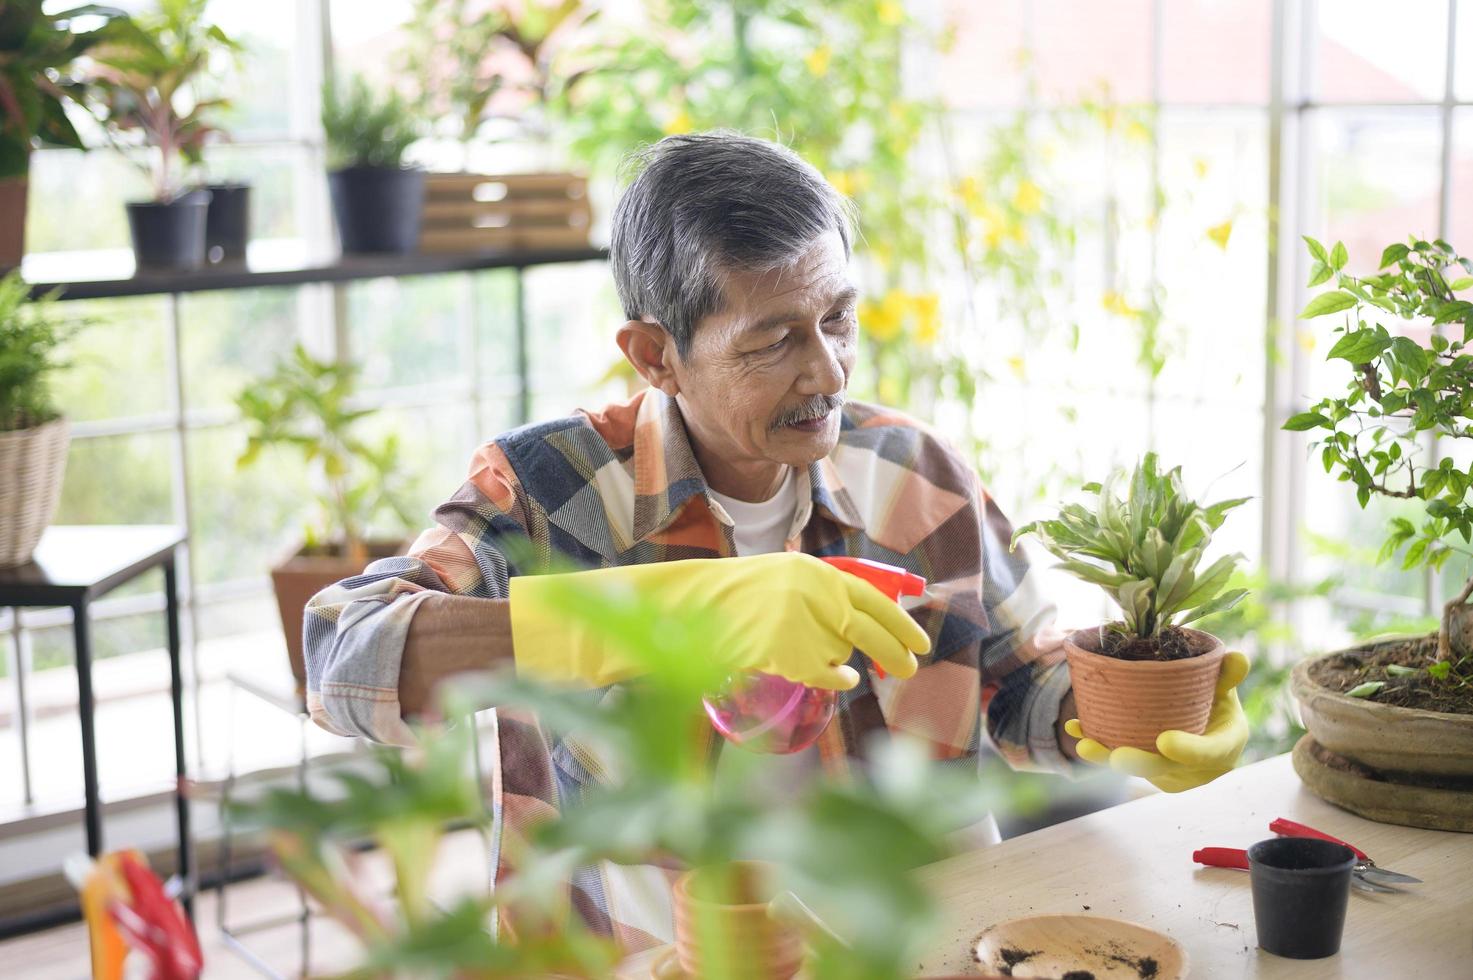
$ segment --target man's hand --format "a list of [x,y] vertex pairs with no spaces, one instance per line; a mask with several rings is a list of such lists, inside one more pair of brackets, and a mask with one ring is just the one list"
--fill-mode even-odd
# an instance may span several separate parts
[[[909,615],[874,586],[806,554],[793,552],[714,560],[700,559],[646,564],[570,573],[595,584],[612,584],[636,590],[674,608],[709,608],[715,627],[708,640],[713,656],[734,668],[777,674],[813,687],[842,690],[857,686],[860,675],[845,663],[856,647],[890,674],[906,679],[918,670],[914,653],[929,653],[929,637]],[[555,680],[576,681],[601,686],[637,674],[636,666],[589,631],[569,622],[541,598],[551,576],[521,576],[511,579],[510,601],[513,645],[518,670]]]
[[1179,792],[1202,785],[1231,770],[1240,756],[1249,736],[1249,727],[1235,689],[1249,671],[1249,659],[1240,652],[1229,652],[1223,659],[1207,729],[1200,736],[1181,731],[1164,731],[1157,737],[1157,753],[1127,746],[1112,750],[1097,741],[1084,737],[1078,718],[1068,720],[1064,726],[1068,734],[1080,740],[1074,750],[1087,762],[1146,779],[1165,792]]

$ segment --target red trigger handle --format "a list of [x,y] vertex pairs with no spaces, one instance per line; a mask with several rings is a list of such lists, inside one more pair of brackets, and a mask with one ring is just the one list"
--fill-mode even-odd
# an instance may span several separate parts
[[1366,854],[1347,842],[1299,823],[1283,818],[1277,818],[1269,824],[1269,829],[1272,833],[1283,836],[1320,839],[1345,846],[1354,852],[1359,860],[1364,861],[1369,860]]
[[[926,579],[902,568],[868,559],[845,556],[824,556],[821,560],[843,571],[861,578],[873,585],[893,600],[898,600],[902,595],[911,596],[924,594]],[[886,678],[886,672],[878,664],[873,665],[878,678]]]
[[1233,848],[1217,847],[1205,847],[1193,852],[1193,861],[1207,866],[1248,870],[1249,864],[1246,850]]

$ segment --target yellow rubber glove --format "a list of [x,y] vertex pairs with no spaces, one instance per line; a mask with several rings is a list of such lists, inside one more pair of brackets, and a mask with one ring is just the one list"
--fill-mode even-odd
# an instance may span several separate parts
[[[723,559],[682,560],[569,573],[594,585],[630,588],[657,598],[672,608],[711,609],[717,630],[708,640],[712,653],[732,668],[776,674],[812,687],[845,690],[859,684],[859,673],[845,664],[856,647],[890,674],[906,679],[918,670],[914,653],[929,653],[930,641],[924,630],[891,599],[869,583],[805,554],[793,552]],[[519,671],[547,679],[603,686],[639,673],[626,655],[603,642],[597,631],[571,621],[544,598],[547,589],[564,576],[517,576],[510,581],[510,611],[514,657]]]
[[1069,719],[1065,725],[1066,732],[1079,739],[1075,751],[1087,762],[1146,779],[1165,792],[1176,793],[1203,785],[1231,770],[1241,754],[1249,736],[1249,727],[1235,689],[1249,671],[1249,659],[1240,652],[1228,652],[1223,660],[1207,728],[1201,736],[1177,730],[1163,732],[1158,736],[1156,753],[1128,746],[1112,750],[1099,742],[1085,737],[1078,719]]

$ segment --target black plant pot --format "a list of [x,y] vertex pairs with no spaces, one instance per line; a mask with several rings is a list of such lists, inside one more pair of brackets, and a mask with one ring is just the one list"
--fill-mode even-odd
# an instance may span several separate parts
[[238,262],[244,261],[249,235],[249,218],[250,186],[246,184],[212,184],[204,187],[211,195],[208,208],[206,236],[206,253],[209,263]]
[[193,190],[169,202],[131,202],[126,205],[136,263],[139,270],[187,270],[199,268],[204,263],[206,255],[206,230],[210,193],[204,190]]
[[1316,839],[1284,837],[1259,842],[1247,849],[1258,946],[1271,954],[1294,959],[1316,959],[1334,955],[1339,951],[1345,921],[1352,869],[1356,862],[1356,854],[1342,844]]
[[369,167],[351,167],[328,173],[329,187],[343,253],[407,253],[417,249],[425,190],[423,171]]

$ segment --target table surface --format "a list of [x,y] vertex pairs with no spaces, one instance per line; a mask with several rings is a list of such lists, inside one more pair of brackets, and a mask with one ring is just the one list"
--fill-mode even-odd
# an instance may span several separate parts
[[[972,939],[993,924],[1033,914],[1073,913],[1126,919],[1171,936],[1188,950],[1190,976],[1200,978],[1417,978],[1423,980],[1473,976],[1473,836],[1372,823],[1323,802],[1302,787],[1287,755],[1243,767],[1198,790],[1176,795],[1156,794],[953,858],[923,870],[921,874],[946,911],[933,953],[923,960],[918,975],[979,972],[972,958]],[[1372,895],[1352,890],[1341,954],[1325,960],[1295,962],[1257,950],[1248,874],[1242,871],[1197,867],[1190,858],[1194,849],[1210,845],[1243,847],[1269,836],[1267,824],[1276,817],[1288,817],[1355,843],[1383,866],[1425,879],[1396,895]],[[632,958],[620,976],[637,976]]]
[[0,605],[61,604],[83,596],[93,598],[127,580],[141,568],[155,563],[185,540],[184,530],[170,525],[80,525],[47,527],[30,564],[0,570]]

